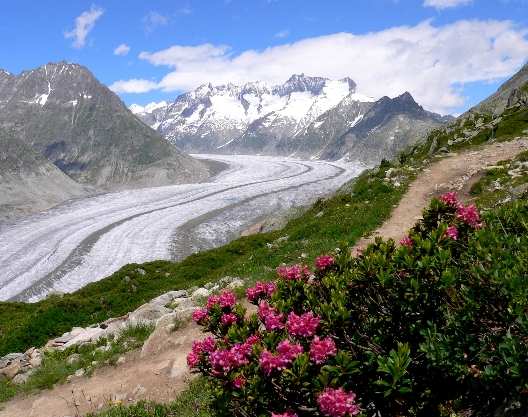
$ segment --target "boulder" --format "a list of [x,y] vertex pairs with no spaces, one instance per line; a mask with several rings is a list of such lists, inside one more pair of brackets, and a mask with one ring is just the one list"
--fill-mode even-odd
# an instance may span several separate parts
[[18,361],[14,361],[9,365],[1,369],[0,370],[0,374],[4,375],[7,379],[11,380],[18,374],[22,371],[22,366],[20,362]]
[[31,372],[27,372],[25,373],[21,373],[16,375],[12,380],[13,383],[17,385],[21,385],[26,383],[31,375],[33,373]]
[[142,323],[145,324],[155,323],[159,318],[171,312],[171,310],[161,305],[155,305],[148,303],[143,305],[129,315],[128,324],[135,325]]
[[208,297],[211,295],[211,291],[205,288],[198,288],[193,292],[191,296],[191,300],[194,302],[198,301],[202,298]]
[[73,354],[72,354],[66,359],[66,363],[70,365],[72,365],[80,361],[82,355],[75,353]]

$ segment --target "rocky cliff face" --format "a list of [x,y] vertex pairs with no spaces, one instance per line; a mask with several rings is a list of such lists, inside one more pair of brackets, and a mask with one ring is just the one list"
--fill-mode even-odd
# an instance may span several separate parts
[[135,117],[114,93],[97,81],[93,75],[83,66],[62,62],[48,64],[31,71],[25,71],[16,77],[4,71],[0,72],[0,127],[11,130],[17,138],[77,182],[108,189],[136,186],[162,185],[205,178],[207,174],[206,168],[199,162],[182,153],[166,141],[156,132]]
[[462,116],[466,116],[472,113],[490,113],[494,115],[499,115],[508,107],[512,105],[516,100],[515,94],[521,96],[523,93],[523,88],[528,82],[528,64],[525,64],[516,74],[501,85],[497,91],[467,112]]
[[326,147],[320,157],[332,159],[346,156],[369,163],[376,163],[385,158],[391,158],[407,146],[415,143],[426,135],[432,129],[450,121],[451,117],[445,117],[426,111],[416,103],[410,94],[407,92],[395,98],[383,97],[372,105],[365,113],[363,117],[343,134],[335,137]]
[[74,181],[43,157],[37,153],[30,147],[22,142],[6,131],[0,130],[0,219],[12,218],[28,212],[42,210],[68,199],[81,196],[91,191]]
[[212,152],[236,154],[259,154],[295,156],[305,158],[323,158],[338,159],[344,156],[369,162],[392,156],[404,147],[420,138],[431,129],[445,122],[446,118],[426,111],[417,104],[408,93],[394,99],[384,97],[378,101],[357,92],[355,83],[351,79],[331,80],[319,77],[309,77],[302,74],[292,76],[284,84],[273,86],[258,82],[237,86],[232,84],[221,86],[204,85],[193,91],[179,96],[173,103],[166,105],[154,103],[143,108],[135,105],[130,107],[140,118],[163,134],[168,140],[189,151],[196,152]]

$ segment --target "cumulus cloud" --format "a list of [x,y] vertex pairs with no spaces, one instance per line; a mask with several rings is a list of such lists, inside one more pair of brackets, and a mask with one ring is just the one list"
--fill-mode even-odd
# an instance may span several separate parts
[[473,2],[473,0],[424,0],[423,6],[426,7],[433,7],[439,10],[450,8],[467,5]]
[[151,11],[144,16],[143,21],[144,28],[147,33],[151,33],[152,32],[159,27],[167,25],[169,21],[168,17],[159,13],[155,11]]
[[126,44],[122,43],[124,44],[121,44],[114,49],[114,55],[121,56],[126,56],[129,52],[131,48]]
[[97,20],[103,15],[104,11],[102,8],[92,5],[90,9],[80,14],[75,20],[75,25],[74,29],[65,33],[64,35],[66,39],[73,39],[73,46],[76,48],[81,48],[85,46],[87,36],[93,28]]
[[[261,50],[247,50],[235,55],[226,45],[203,44],[196,46],[175,46],[155,52],[142,52],[138,57],[154,65],[169,67],[169,72],[157,83],[147,80],[142,89],[160,89],[167,92],[191,90],[204,83],[221,84],[231,82],[237,83],[258,80],[274,83],[283,83],[292,73],[304,73],[315,76],[323,76],[336,79],[348,76],[355,80],[361,92],[376,97],[384,95],[395,96],[407,90],[426,108],[443,113],[447,113],[464,104],[463,83],[490,81],[510,75],[521,66],[528,55],[528,31],[509,21],[484,21],[473,20],[457,22],[437,27],[429,20],[414,26],[402,26],[365,34],[339,33],[306,39]],[[130,84],[123,80],[117,83],[120,92],[137,92],[137,79]]]
[[109,88],[116,93],[145,93],[153,90],[157,88],[157,83],[149,80],[139,79],[131,79],[127,80],[123,80],[117,81],[110,85]]

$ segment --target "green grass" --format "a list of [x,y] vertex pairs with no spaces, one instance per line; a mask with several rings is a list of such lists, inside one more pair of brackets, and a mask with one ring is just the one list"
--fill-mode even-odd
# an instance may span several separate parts
[[523,198],[526,194],[525,187],[528,187],[528,151],[519,154],[515,159],[499,162],[494,168],[487,170],[480,180],[473,185],[470,192],[478,205],[483,208],[491,208],[509,200]]
[[[140,324],[139,325],[126,327],[114,338],[103,338],[94,343],[75,346],[62,351],[48,351],[43,353],[42,366],[31,375],[26,383],[21,385],[16,385],[6,381],[0,381],[0,403],[20,394],[27,394],[38,390],[47,389],[66,381],[67,377],[82,368],[89,374],[98,367],[105,365],[114,365],[119,357],[126,352],[140,348],[153,330],[153,326]],[[67,363],[67,358],[74,354],[78,354],[78,360],[71,364]]]
[[[411,171],[401,173],[401,186],[397,187],[384,180],[386,170],[393,166],[386,162],[381,168],[366,172],[331,198],[318,201],[299,217],[290,221],[282,230],[240,238],[222,247],[193,255],[178,263],[163,261],[127,265],[106,279],[93,283],[73,293],[62,296],[54,296],[33,304],[5,302],[0,303],[0,355],[11,352],[24,351],[32,346],[41,346],[48,340],[70,330],[73,326],[84,326],[104,321],[108,318],[123,315],[164,292],[203,284],[227,275],[247,277],[251,280],[270,278],[275,268],[282,263],[301,262],[310,262],[318,255],[340,246],[352,244],[363,235],[373,230],[388,217],[393,207],[400,199],[413,175]],[[143,275],[137,272],[138,267],[147,272]]]
[[172,402],[165,405],[146,402],[141,402],[131,406],[115,406],[99,414],[91,414],[86,417],[211,417],[214,415],[211,408],[212,396],[210,389],[206,381],[201,378],[197,378],[190,383],[188,388],[183,392]]

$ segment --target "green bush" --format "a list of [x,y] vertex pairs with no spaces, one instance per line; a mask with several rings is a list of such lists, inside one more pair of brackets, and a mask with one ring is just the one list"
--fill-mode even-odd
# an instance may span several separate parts
[[248,291],[248,298],[259,306],[258,313],[245,318],[244,310],[233,302],[229,292],[214,297],[193,317],[215,336],[196,342],[188,358],[189,366],[209,379],[215,396],[215,411],[224,416],[340,416],[361,414],[365,416],[524,416],[528,407],[528,206],[524,200],[491,212],[482,219],[474,206],[460,206],[452,193],[432,202],[423,218],[400,244],[379,239],[356,258],[345,249],[317,259],[314,273],[302,264],[279,268],[276,286],[260,282]]

